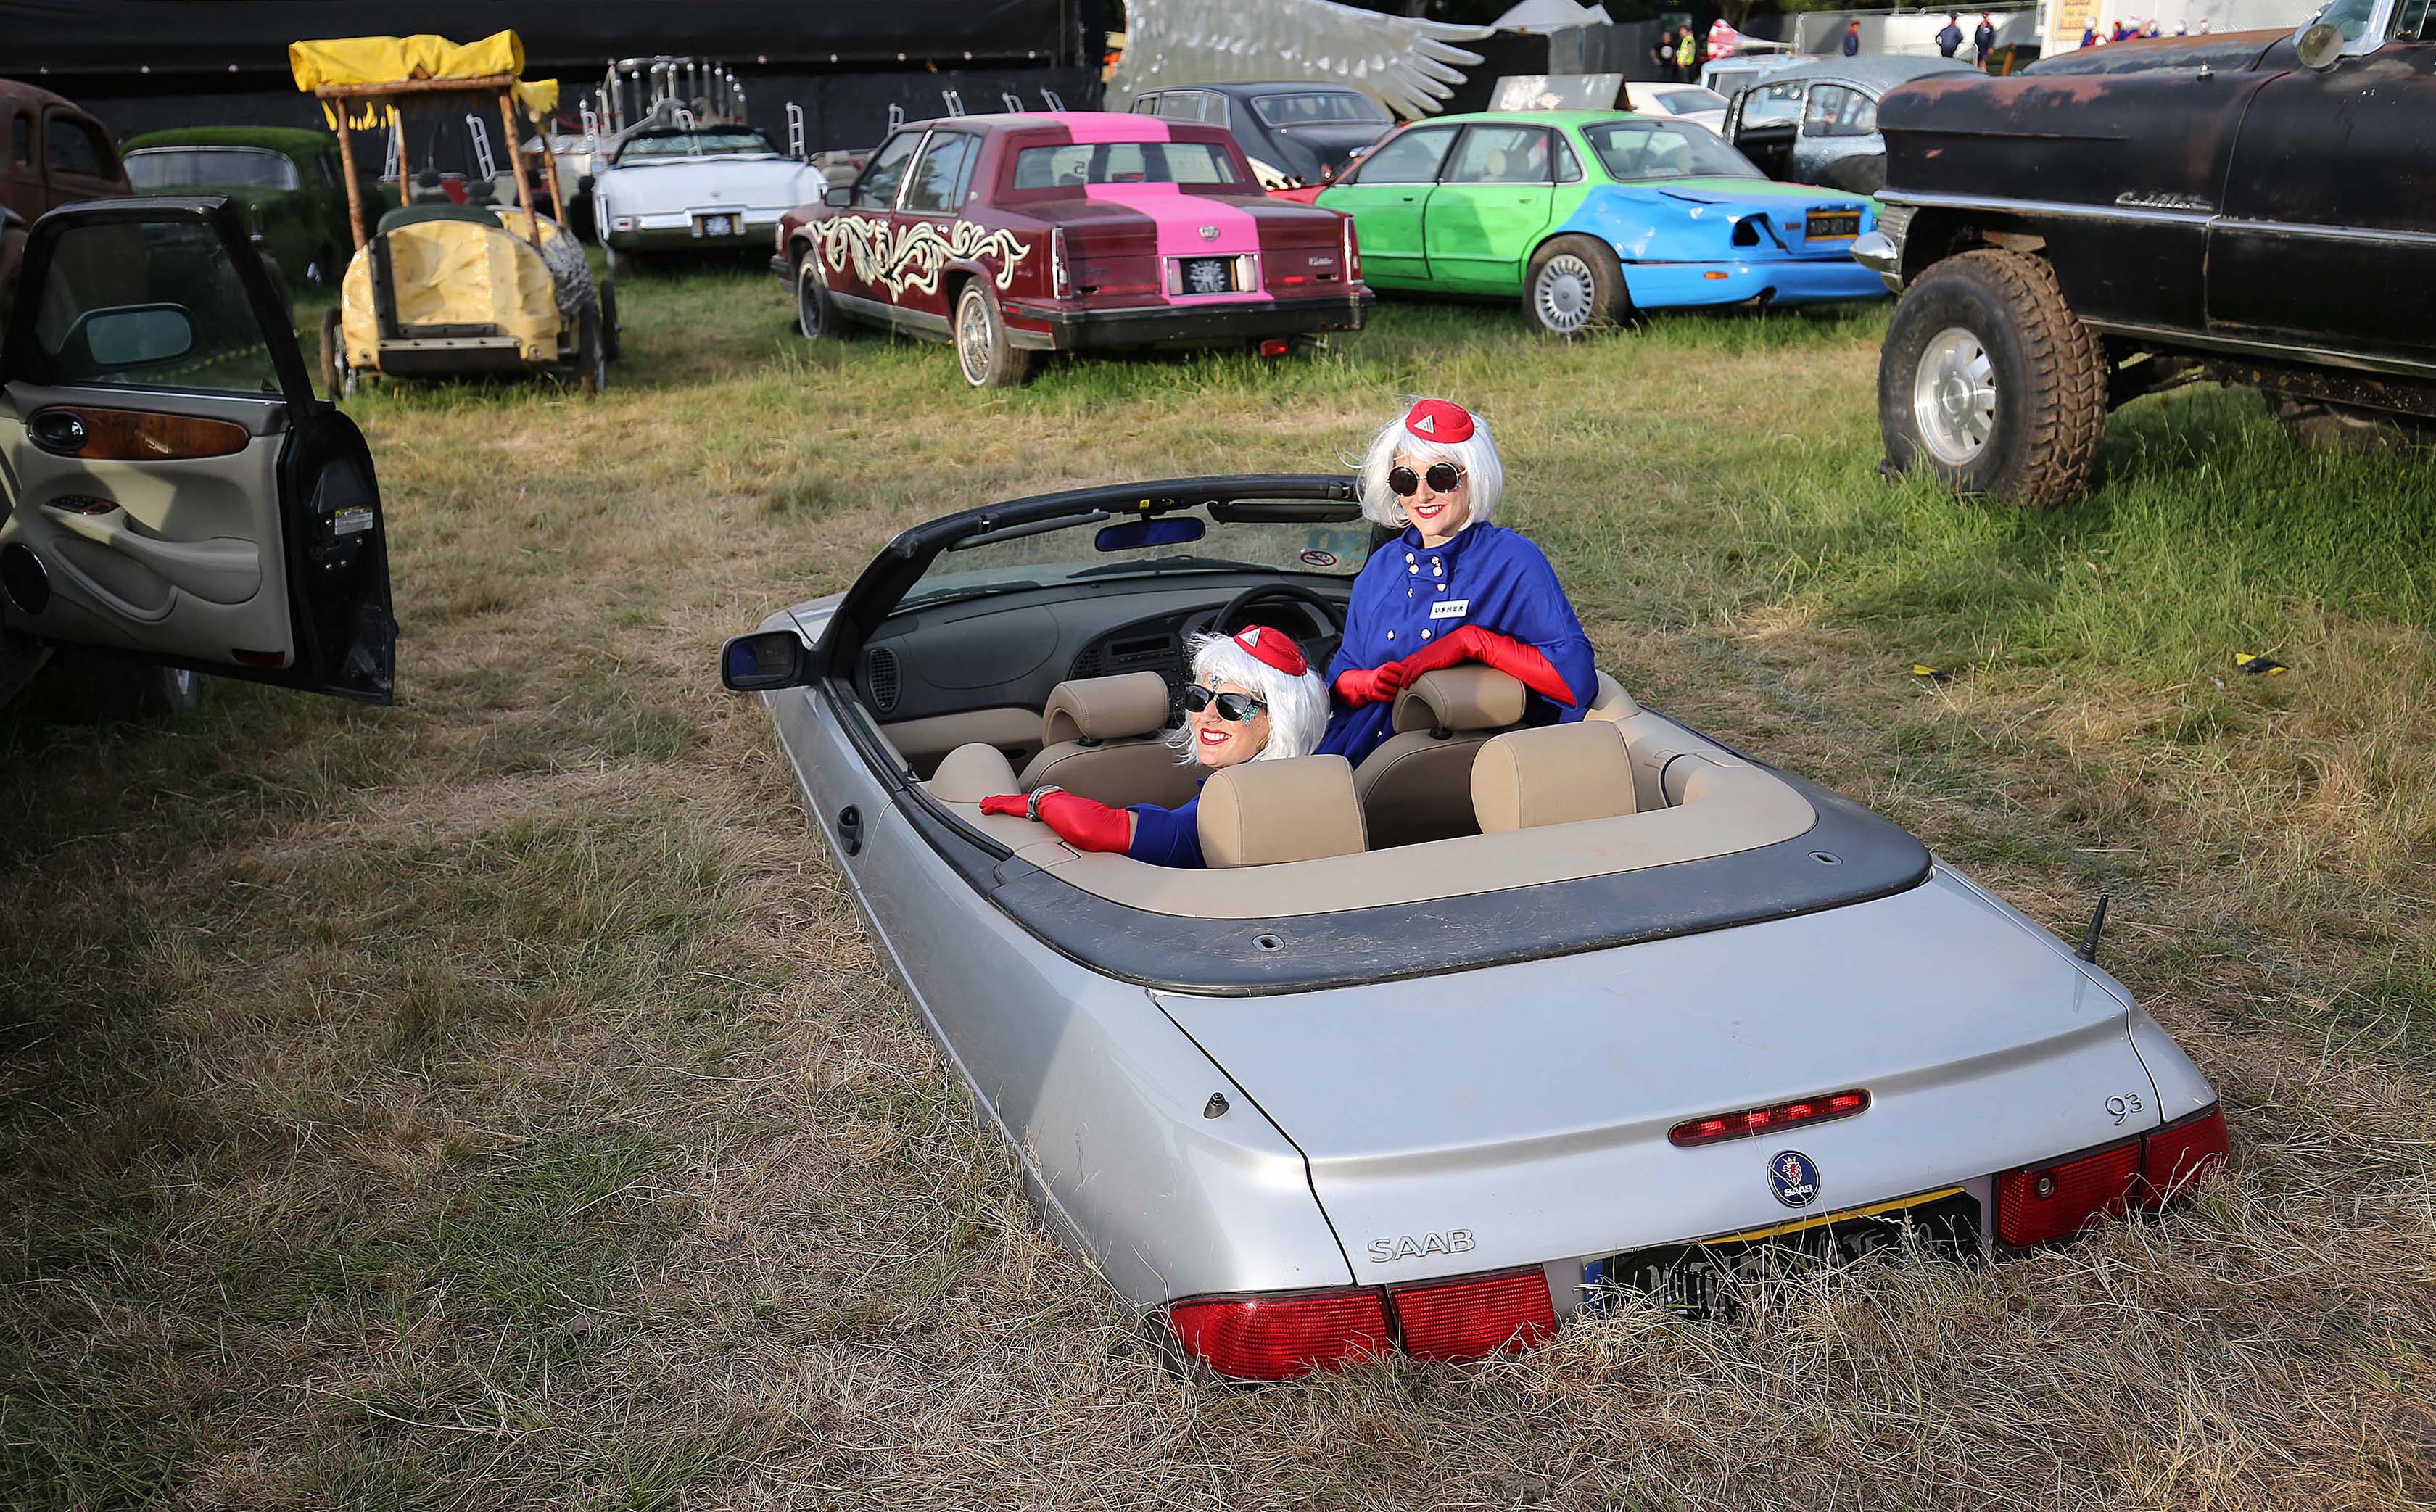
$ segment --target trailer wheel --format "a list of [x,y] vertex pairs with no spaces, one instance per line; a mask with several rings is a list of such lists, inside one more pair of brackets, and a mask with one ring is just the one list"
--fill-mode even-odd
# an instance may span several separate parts
[[598,287],[605,359],[612,362],[622,360],[621,323],[618,310],[614,281],[604,277]]
[[2024,507],[2062,507],[2079,497],[2093,475],[2107,411],[2107,370],[2100,343],[2067,305],[2051,268],[2041,259],[2015,252],[1976,249],[1938,262],[1905,289],[1882,348],[1878,394],[1882,437],[1892,467],[1929,475],[1961,495],[1987,495]]
[[576,361],[583,393],[588,397],[597,396],[607,388],[607,359],[600,311],[597,304],[584,307],[579,318]]

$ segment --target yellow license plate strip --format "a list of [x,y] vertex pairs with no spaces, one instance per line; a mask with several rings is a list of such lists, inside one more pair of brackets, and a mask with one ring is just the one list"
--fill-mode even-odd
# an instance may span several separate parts
[[1950,1187],[1860,1208],[1846,1209],[1699,1241],[1704,1247],[1772,1239],[1842,1221],[1882,1216],[1929,1205],[1963,1193],[1962,1186]]

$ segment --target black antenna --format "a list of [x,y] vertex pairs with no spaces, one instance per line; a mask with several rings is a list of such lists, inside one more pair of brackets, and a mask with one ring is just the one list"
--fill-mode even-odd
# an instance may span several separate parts
[[2108,897],[2102,894],[2097,903],[2082,942],[2077,953],[2084,962],[2095,965],[2097,958],[2097,950],[2108,908]]

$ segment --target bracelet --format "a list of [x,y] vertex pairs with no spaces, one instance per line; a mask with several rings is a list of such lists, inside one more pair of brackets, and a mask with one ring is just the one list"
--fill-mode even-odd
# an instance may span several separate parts
[[1026,818],[1036,824],[1040,819],[1040,808],[1043,799],[1052,794],[1065,791],[1062,788],[1053,785],[1043,785],[1035,789],[1027,795],[1026,808]]

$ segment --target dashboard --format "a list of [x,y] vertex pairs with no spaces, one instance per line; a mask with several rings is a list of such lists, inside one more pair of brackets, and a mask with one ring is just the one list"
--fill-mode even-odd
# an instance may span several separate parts
[[[1245,588],[1279,583],[1275,574],[1209,573],[1189,578],[1134,579],[970,600],[892,617],[868,639],[857,669],[857,692],[884,722],[1008,706],[1039,709],[1059,682],[1147,670],[1158,673],[1170,687],[1172,712],[1178,712],[1188,671],[1186,648],[1193,634],[1211,630],[1227,603]],[[1336,649],[1336,629],[1309,604],[1273,599],[1245,607],[1240,622],[1268,624],[1296,637],[1315,667],[1324,667]],[[1352,582],[1313,575],[1292,581],[1341,608]]]

